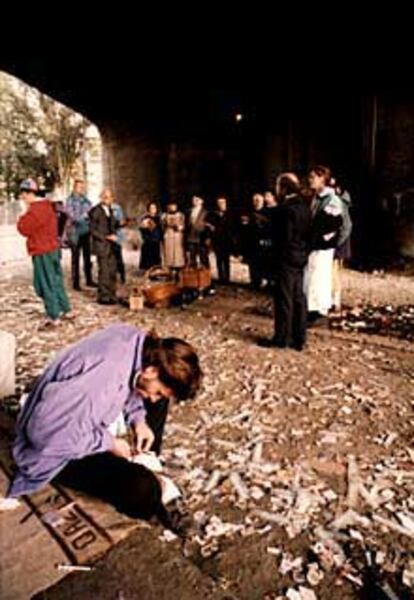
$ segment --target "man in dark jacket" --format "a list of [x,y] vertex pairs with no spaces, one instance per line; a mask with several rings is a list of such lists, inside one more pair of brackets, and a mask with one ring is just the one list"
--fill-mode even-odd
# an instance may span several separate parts
[[213,249],[215,253],[216,257],[218,276],[219,283],[226,284],[230,282],[230,257],[233,247],[233,225],[231,216],[227,204],[227,199],[223,197],[217,198],[217,209],[211,212],[208,216],[208,221],[211,226],[211,233]]
[[194,267],[198,266],[198,260],[201,267],[210,268],[209,257],[209,242],[210,226],[207,220],[207,211],[204,207],[204,199],[194,196],[192,200],[192,207],[186,217],[186,241],[189,258],[189,262],[190,266]]
[[276,186],[277,194],[280,204],[273,214],[273,242],[275,277],[274,303],[275,311],[275,333],[273,339],[265,341],[263,345],[283,348],[290,347],[299,351],[303,349],[306,339],[307,309],[305,296],[303,290],[303,275],[309,252],[309,239],[311,223],[311,214],[309,206],[300,193],[300,182],[294,173],[284,173],[278,177]]
[[101,202],[90,211],[90,227],[92,242],[92,251],[97,256],[98,266],[98,289],[97,300],[99,304],[109,305],[116,304],[117,300],[116,295],[116,289],[117,267],[116,254],[117,232],[118,224],[113,213],[111,206],[113,202],[113,196],[110,189],[106,187],[101,194]]
[[251,242],[251,250],[249,260],[249,270],[251,286],[255,289],[260,289],[266,276],[266,250],[268,246],[266,239],[266,228],[268,221],[264,208],[264,198],[262,194],[255,193],[252,199],[252,209],[249,215]]
[[278,204],[275,195],[272,191],[266,191],[264,195],[264,201],[265,205],[263,211],[266,221],[263,233],[263,238],[262,242],[264,262],[264,273],[268,288],[272,287],[274,283],[274,277],[273,258],[274,254],[273,245],[273,223],[277,212]]

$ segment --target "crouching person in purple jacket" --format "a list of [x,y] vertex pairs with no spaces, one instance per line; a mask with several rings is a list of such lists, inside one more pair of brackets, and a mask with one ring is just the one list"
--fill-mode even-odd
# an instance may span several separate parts
[[39,378],[30,394],[18,419],[16,440],[13,449],[17,470],[8,492],[8,497],[16,497],[34,492],[52,480],[94,496],[115,506],[117,510],[131,517],[148,519],[155,515],[168,527],[168,514],[162,504],[160,482],[150,470],[128,460],[131,456],[131,446],[123,439],[113,437],[107,429],[122,412],[128,426],[132,428],[137,452],[152,450],[159,454],[169,401],[173,399],[184,400],[195,395],[200,384],[202,375],[197,355],[192,347],[183,340],[172,338],[161,339],[125,324],[117,324],[91,335],[60,353]]

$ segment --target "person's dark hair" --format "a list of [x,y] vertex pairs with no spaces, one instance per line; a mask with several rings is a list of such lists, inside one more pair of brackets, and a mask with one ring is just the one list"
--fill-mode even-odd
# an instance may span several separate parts
[[325,183],[327,185],[328,185],[332,177],[332,173],[330,168],[322,165],[318,165],[313,167],[309,170],[309,173],[313,172],[317,174],[320,177],[324,177]]
[[142,367],[145,368],[151,366],[156,367],[159,372],[159,378],[162,383],[172,390],[175,396],[179,400],[186,400],[195,396],[200,386],[203,374],[200,366],[198,357],[193,347],[188,343],[178,338],[158,338],[155,333],[151,332],[146,338],[144,343]]
[[151,206],[155,206],[157,210],[157,212],[159,212],[159,208],[157,202],[153,201],[149,201],[146,206],[146,210],[149,211]]

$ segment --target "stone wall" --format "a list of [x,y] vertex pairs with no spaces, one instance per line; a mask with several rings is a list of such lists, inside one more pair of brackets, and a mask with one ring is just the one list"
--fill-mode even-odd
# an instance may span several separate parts
[[104,183],[113,189],[117,200],[121,203],[129,217],[135,217],[141,214],[145,209],[146,204],[150,201],[160,199],[162,174],[163,150],[161,145],[157,139],[149,135],[139,135],[135,133],[131,134],[124,128],[109,124],[100,128],[103,142],[103,159]]

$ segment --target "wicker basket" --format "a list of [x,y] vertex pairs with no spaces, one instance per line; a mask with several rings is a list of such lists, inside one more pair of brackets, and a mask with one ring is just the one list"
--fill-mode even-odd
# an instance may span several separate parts
[[143,293],[147,304],[152,307],[168,307],[172,299],[181,293],[181,289],[175,282],[170,270],[159,266],[154,266],[145,273],[144,282]]
[[185,288],[201,290],[205,289],[211,286],[212,279],[210,269],[202,267],[198,268],[186,267],[180,271],[180,283],[181,287]]

